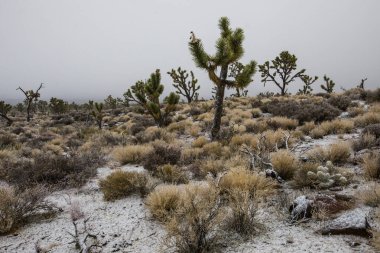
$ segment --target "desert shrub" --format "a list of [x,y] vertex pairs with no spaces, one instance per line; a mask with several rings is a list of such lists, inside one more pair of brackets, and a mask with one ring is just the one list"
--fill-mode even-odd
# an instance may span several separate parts
[[243,134],[239,135],[234,135],[231,140],[230,145],[233,149],[238,149],[244,144],[251,148],[256,148],[258,141],[257,137],[251,134]]
[[184,134],[187,128],[190,128],[192,126],[192,122],[189,120],[183,120],[179,122],[174,122],[167,126],[167,130],[170,132],[177,132],[179,134]]
[[249,194],[250,198],[257,198],[269,196],[275,192],[276,184],[273,180],[265,177],[241,167],[237,167],[228,171],[221,179],[219,183],[219,187],[222,193],[229,195],[236,191],[245,192]]
[[320,122],[333,119],[340,115],[341,111],[337,108],[324,101],[303,100],[299,102],[294,100],[289,100],[281,101],[274,98],[272,101],[263,105],[260,109],[264,112],[270,113],[276,116],[283,116],[294,119],[298,120],[300,124],[311,121]]
[[361,151],[359,150],[370,148],[376,145],[376,136],[370,133],[366,133],[360,135],[359,139],[353,141],[352,143],[352,147],[354,151]]
[[169,164],[173,165],[177,164],[181,157],[181,148],[175,145],[169,144],[163,142],[157,141],[152,144],[152,149],[147,153],[146,154],[143,161],[143,165],[146,170],[153,172],[161,165]]
[[350,120],[344,119],[335,119],[337,120],[327,121],[323,122],[311,131],[311,135],[313,138],[317,138],[321,136],[332,134],[339,134],[350,133],[354,127],[354,122]]
[[189,164],[194,162],[194,161],[199,159],[204,156],[204,152],[202,148],[186,148],[182,150],[181,155],[181,160],[183,164]]
[[151,152],[153,148],[149,145],[126,145],[128,146],[117,147],[113,150],[112,155],[114,159],[115,159],[123,165],[125,164],[132,163],[139,163],[143,161],[147,154]]
[[339,143],[335,143],[330,145],[328,149],[327,155],[326,159],[336,164],[342,164],[346,162],[350,156],[351,152],[351,148],[348,142],[341,142]]
[[299,165],[298,161],[295,155],[289,151],[287,150],[280,150],[271,154],[271,162],[273,166],[275,171],[278,173],[281,178],[285,180],[292,179]]
[[295,173],[293,177],[293,183],[295,187],[299,188],[308,187],[312,187],[312,183],[310,179],[309,181],[307,176],[308,172],[311,172],[315,173],[317,172],[317,168],[319,165],[318,163],[308,162],[304,162],[299,164],[299,167]]
[[215,177],[220,173],[226,169],[224,162],[224,160],[206,159],[207,160],[202,160],[197,163],[197,166],[199,166],[199,175],[195,175],[197,176],[204,177],[209,174],[210,174]]
[[366,93],[366,101],[371,103],[374,102],[379,102],[380,100],[380,88],[378,88],[374,90],[367,90]]
[[157,127],[155,126],[154,126],[146,128],[144,131],[141,131],[135,135],[137,142],[141,143],[145,143],[152,142],[156,140],[161,140],[170,143],[175,139],[175,136],[171,133],[169,133],[166,129]]
[[95,176],[97,172],[97,168],[105,163],[104,156],[100,150],[93,150],[90,152],[76,152],[70,153],[64,156],[40,152],[33,153],[31,158],[19,158],[15,160],[9,160],[3,161],[0,170],[1,179],[16,185],[22,188],[40,183],[49,185],[54,188],[77,187],[81,186],[87,182],[91,178]]
[[380,114],[375,112],[368,112],[366,113],[358,116],[354,118],[354,120],[355,126],[360,127],[365,127],[372,124],[376,124],[380,123]]
[[267,121],[263,120],[261,120],[247,119],[243,121],[243,125],[245,126],[246,130],[246,132],[251,133],[259,133],[264,131],[268,129]]
[[216,141],[208,143],[203,146],[203,149],[206,155],[211,156],[218,156],[218,157],[222,155],[223,151],[223,145],[219,142]]
[[373,207],[378,207],[380,204],[380,185],[376,183],[373,183],[375,184],[369,186],[364,190],[359,193],[358,197],[363,201],[365,205]]
[[369,179],[376,179],[380,178],[380,154],[372,152],[373,153],[367,154],[363,157],[363,163],[364,175]]
[[22,225],[26,222],[28,218],[35,215],[54,211],[54,206],[50,203],[44,200],[48,193],[45,188],[39,187],[41,186],[32,188],[22,191],[9,186],[0,186],[0,234],[3,234],[11,232],[14,229]]
[[348,108],[347,107],[347,112],[348,112],[350,117],[355,117],[359,115],[361,115],[365,113],[365,111],[363,107],[356,107],[352,106]]
[[175,211],[171,219],[166,225],[168,238],[166,242],[169,246],[173,246],[177,252],[192,252],[196,253],[207,252],[215,252],[220,247],[223,230],[222,229],[222,223],[225,217],[224,209],[221,204],[220,197],[217,189],[210,184],[190,184],[185,186],[183,192],[181,193],[183,203],[178,210]]
[[279,128],[286,130],[291,130],[295,129],[298,125],[298,121],[294,119],[290,119],[286,117],[273,117],[267,120],[267,125],[271,128],[275,130],[276,130]]
[[209,142],[209,140],[205,137],[203,136],[201,136],[199,137],[192,142],[192,147],[195,148],[202,148],[203,146]]
[[3,149],[11,147],[15,145],[16,143],[16,138],[11,134],[3,132],[4,133],[0,133],[0,149]]
[[316,126],[314,122],[305,122],[304,125],[300,126],[300,128],[299,128],[303,133],[308,135]]
[[363,133],[365,134],[368,133],[373,135],[377,138],[380,138],[380,124],[371,124],[367,126],[363,129]]
[[142,195],[146,194],[146,189],[145,187],[147,183],[147,177],[145,174],[137,172],[128,172],[120,170],[116,170],[106,177],[106,178],[99,181],[100,190],[104,193],[104,199],[108,201],[114,200],[126,197],[132,194],[138,193]]
[[333,162],[334,163],[343,163],[347,162],[348,158],[350,157],[351,149],[350,144],[347,142],[338,142],[340,143],[336,143],[332,144],[325,148],[319,147],[317,147],[307,152],[307,157],[312,161],[323,163],[329,161]]
[[344,111],[349,107],[351,103],[351,99],[347,96],[343,95],[332,95],[331,97],[327,99],[327,102],[333,106],[343,111]]
[[173,185],[162,185],[155,188],[147,197],[145,202],[153,217],[158,220],[162,222],[169,221],[174,213],[182,204],[182,197],[180,191],[178,187]]
[[186,174],[179,167],[175,165],[173,165],[168,164],[158,167],[158,168],[155,174],[155,175],[163,181],[167,183],[177,184],[186,183],[188,182],[188,178]]
[[251,114],[253,118],[257,118],[261,116],[262,112],[259,108],[254,108],[251,110]]
[[365,90],[360,88],[354,88],[344,91],[343,96],[346,96],[353,100],[363,100],[365,99],[367,95]]
[[317,127],[313,129],[310,132],[310,136],[314,139],[319,139],[323,138],[326,134],[326,132],[321,128]]

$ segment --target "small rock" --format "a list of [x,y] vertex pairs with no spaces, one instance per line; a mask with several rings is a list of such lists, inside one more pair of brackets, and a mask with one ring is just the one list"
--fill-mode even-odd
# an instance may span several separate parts
[[337,186],[329,188],[330,191],[342,191],[343,189],[343,188],[339,186]]

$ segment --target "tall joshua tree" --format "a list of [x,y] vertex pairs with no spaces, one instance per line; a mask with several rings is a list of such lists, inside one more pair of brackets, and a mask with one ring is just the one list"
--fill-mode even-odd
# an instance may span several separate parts
[[302,69],[294,73],[297,68],[297,58],[295,55],[291,54],[287,51],[283,51],[273,60],[271,62],[267,61],[263,64],[258,66],[261,73],[262,81],[264,83],[264,87],[267,82],[273,82],[281,91],[281,95],[284,96],[287,92],[287,86],[297,78],[301,78],[306,70]]
[[30,122],[31,116],[31,111],[33,102],[37,102],[40,95],[39,91],[43,88],[43,84],[42,82],[36,91],[30,90],[25,91],[20,87],[17,88],[17,90],[19,90],[24,94],[25,98],[26,107],[27,117],[27,122]]
[[301,78],[301,79],[304,84],[303,88],[301,89],[299,89],[298,94],[302,94],[307,95],[312,94],[310,93],[314,90],[313,89],[311,86],[314,82],[318,80],[318,76],[312,77],[307,75],[303,75]]
[[161,83],[161,76],[160,71],[158,68],[150,77],[147,82],[139,81],[129,89],[127,91],[124,95],[124,97],[131,101],[135,102],[141,106],[152,116],[156,123],[160,127],[166,125],[169,114],[174,111],[179,101],[179,96],[172,91],[164,100],[165,106],[163,110],[161,108],[160,99],[160,95],[163,93],[164,87]]
[[4,102],[5,101],[0,101],[0,117],[1,117],[8,121],[7,122],[8,126],[10,126],[13,122],[13,120],[7,115],[12,108],[12,106],[11,105]]
[[333,82],[330,78],[325,75],[323,76],[325,82],[324,86],[322,83],[321,88],[324,90],[328,93],[332,93],[334,89],[335,83],[336,82]]
[[205,52],[201,39],[196,38],[193,32],[192,33],[191,41],[189,43],[189,48],[196,66],[207,71],[210,79],[215,85],[216,89],[215,100],[215,111],[211,135],[213,139],[218,138],[220,128],[223,109],[223,104],[226,86],[228,88],[235,88],[239,86],[248,84],[252,81],[252,77],[256,70],[256,62],[252,61],[244,66],[243,70],[235,77],[231,79],[228,79],[229,66],[240,59],[244,55],[244,50],[242,45],[244,38],[244,32],[241,28],[231,29],[229,19],[226,17],[222,17],[219,21],[220,37],[216,43],[216,51],[215,55],[211,55]]
[[173,86],[177,89],[176,93],[181,95],[185,97],[190,104],[193,100],[198,98],[199,93],[196,92],[200,89],[200,86],[196,84],[198,81],[195,77],[192,71],[190,71],[191,80],[187,81],[187,79],[189,75],[186,70],[182,70],[179,66],[177,70],[173,69],[171,71],[166,73],[169,74],[173,80]]

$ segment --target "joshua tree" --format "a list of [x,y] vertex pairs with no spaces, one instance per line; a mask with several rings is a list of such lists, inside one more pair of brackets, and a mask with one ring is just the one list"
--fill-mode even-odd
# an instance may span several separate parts
[[301,89],[299,89],[298,94],[306,94],[304,95],[310,94],[313,90],[311,86],[314,82],[318,80],[318,78],[316,75],[314,78],[310,76],[306,75],[303,75],[301,78],[301,79],[304,84],[303,88]]
[[256,62],[252,61],[248,64],[244,66],[243,70],[234,79],[227,79],[228,77],[229,66],[240,59],[244,55],[244,50],[242,45],[244,38],[244,31],[240,28],[233,30],[230,28],[230,24],[227,17],[222,17],[219,21],[220,37],[217,41],[216,46],[216,55],[211,55],[206,53],[201,40],[195,37],[193,32],[189,44],[189,48],[196,66],[207,71],[210,79],[216,85],[215,104],[215,111],[211,135],[213,139],[218,138],[222,117],[225,88],[234,88],[244,86],[252,81],[252,77],[256,70]]
[[363,78],[365,79],[361,79],[361,81],[359,85],[358,84],[357,88],[364,89],[364,84],[366,80],[367,82],[367,78]]
[[102,124],[104,115],[103,112],[103,103],[99,103],[95,102],[94,105],[92,112],[92,114],[94,117],[98,125],[98,128],[101,129],[102,129]]
[[37,110],[41,113],[45,114],[48,110],[49,106],[47,101],[43,100],[39,100],[36,104],[35,102],[35,106]]
[[68,104],[64,100],[53,97],[50,99],[49,106],[50,108],[53,113],[60,114],[67,112],[68,108]]
[[332,93],[334,89],[335,84],[330,78],[325,75],[324,76],[325,85],[323,85],[322,83],[321,88],[324,90],[328,93]]
[[282,96],[287,93],[287,86],[297,78],[302,77],[305,71],[305,69],[300,70],[293,74],[293,71],[296,71],[297,67],[297,57],[291,54],[287,51],[283,51],[273,60],[271,62],[267,61],[262,65],[259,65],[259,71],[261,72],[262,82],[264,82],[264,87],[267,82],[274,82],[275,85],[280,88]]
[[[239,62],[235,62],[229,66],[230,74],[229,72],[229,77],[235,78],[243,71],[244,67],[245,66],[241,63]],[[239,97],[246,97],[248,93],[248,90],[244,90],[247,86],[250,83],[242,84],[245,86],[242,86],[238,83],[236,87],[235,86],[236,92],[235,94],[232,94],[232,96]]]
[[186,70],[182,70],[179,66],[177,70],[173,69],[172,68],[171,72],[167,72],[171,77],[173,80],[173,86],[177,89],[176,93],[182,95],[187,99],[188,103],[190,103],[195,99],[198,97],[199,93],[196,92],[201,88],[199,87],[201,86],[197,85],[198,80],[195,77],[192,71],[190,71],[191,79],[191,81],[186,81],[189,76],[189,75]]
[[27,116],[27,122],[30,122],[31,116],[30,114],[32,106],[32,103],[38,101],[38,99],[40,96],[39,90],[43,88],[43,84],[42,82],[36,91],[30,90],[25,91],[20,87],[17,88],[17,90],[19,90],[25,95],[25,99]]
[[12,108],[12,106],[11,105],[4,102],[5,101],[0,101],[0,117],[5,118],[3,119],[7,120],[7,124],[10,126],[13,122],[14,121],[7,116],[7,115]]
[[124,95],[129,101],[135,102],[144,108],[153,118],[158,126],[162,127],[162,126],[166,125],[169,114],[174,111],[179,101],[179,95],[172,92],[163,100],[166,104],[165,108],[161,111],[160,96],[163,93],[164,87],[161,83],[161,77],[160,70],[157,68],[156,72],[152,73],[148,81],[139,81],[129,89],[127,91]]
[[105,107],[113,110],[117,108],[118,101],[117,100],[117,99],[112,97],[112,95],[110,95],[104,100],[105,106]]

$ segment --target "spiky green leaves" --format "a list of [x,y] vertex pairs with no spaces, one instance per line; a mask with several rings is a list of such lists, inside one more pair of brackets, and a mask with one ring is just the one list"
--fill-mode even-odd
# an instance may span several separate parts
[[310,93],[314,90],[313,89],[311,86],[314,82],[318,80],[318,76],[312,77],[307,75],[303,75],[301,78],[301,79],[304,84],[303,88],[299,90],[297,94],[305,94],[303,95],[312,94]]
[[92,112],[92,114],[94,117],[98,125],[99,129],[103,128],[102,127],[102,123],[104,115],[103,112],[103,107],[104,107],[103,103],[99,103],[95,102],[94,105]]
[[8,113],[12,108],[12,106],[11,105],[4,102],[5,101],[0,101],[0,114],[3,115],[7,115]]
[[137,103],[147,110],[149,114],[153,117],[155,121],[159,126],[163,126],[165,124],[168,114],[174,110],[176,105],[179,101],[179,96],[173,92],[169,94],[170,95],[163,100],[168,104],[163,112],[161,111],[160,96],[163,93],[164,87],[161,83],[161,77],[160,70],[157,69],[150,77],[146,82],[139,81],[124,93],[124,97],[130,101],[133,101]]
[[325,75],[324,76],[325,85],[323,85],[322,83],[321,88],[324,90],[328,93],[332,93],[334,89],[335,83],[336,82],[333,82],[330,78]]
[[200,89],[200,85],[197,85],[198,80],[195,78],[194,74],[191,70],[190,72],[191,80],[187,81],[187,79],[189,75],[186,70],[182,70],[179,66],[177,70],[172,69],[171,72],[167,72],[171,77],[173,80],[173,86],[177,89],[176,93],[184,96],[188,100],[188,104],[192,102],[194,98],[197,98],[198,94],[196,91]]

